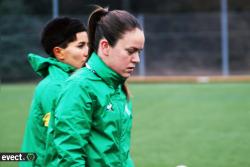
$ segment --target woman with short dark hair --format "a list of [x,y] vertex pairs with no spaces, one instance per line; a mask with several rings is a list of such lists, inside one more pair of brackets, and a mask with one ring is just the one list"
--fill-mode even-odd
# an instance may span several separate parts
[[43,78],[36,87],[25,131],[21,152],[29,152],[36,153],[37,157],[37,160],[33,162],[24,162],[20,163],[20,166],[45,166],[45,148],[47,147],[48,127],[52,111],[59,92],[62,86],[62,82],[66,80],[75,70],[82,67],[85,63],[88,57],[88,39],[86,27],[84,25],[80,20],[67,17],[60,17],[52,20],[47,23],[42,32],[41,41],[43,47],[45,51],[49,56],[48,58],[43,57],[33,54],[28,54],[28,59],[33,69],[39,76]]

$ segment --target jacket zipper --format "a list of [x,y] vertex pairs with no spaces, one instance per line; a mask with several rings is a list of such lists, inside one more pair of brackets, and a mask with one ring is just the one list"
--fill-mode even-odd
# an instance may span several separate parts
[[[122,157],[121,150],[122,152],[121,148],[122,149],[121,145],[122,131],[122,112],[119,106],[122,106],[119,104],[117,106],[119,114],[118,130],[118,140],[119,152],[120,166],[122,167]],[[119,93],[119,89],[118,91],[117,89],[118,92],[114,93],[117,95],[115,96],[120,96]],[[118,102],[120,103],[121,101]]]

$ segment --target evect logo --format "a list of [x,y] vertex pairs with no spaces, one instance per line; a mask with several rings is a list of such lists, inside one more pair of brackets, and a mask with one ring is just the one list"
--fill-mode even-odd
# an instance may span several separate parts
[[37,157],[36,153],[0,153],[0,161],[34,161],[38,158]]

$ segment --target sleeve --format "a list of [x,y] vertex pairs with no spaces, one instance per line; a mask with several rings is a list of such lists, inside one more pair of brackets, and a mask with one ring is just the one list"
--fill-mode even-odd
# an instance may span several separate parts
[[[43,135],[42,135],[45,131],[44,127],[42,126],[42,122],[40,121],[42,117],[39,117],[41,111],[40,111],[39,107],[39,103],[38,103],[36,98],[34,96],[32,102],[30,109],[29,117],[26,124],[23,140],[21,150],[23,152],[29,152],[36,153],[37,155],[37,159],[35,163],[38,164],[42,164],[43,153],[42,150],[44,149],[43,145],[44,147]],[[32,167],[34,164],[34,162],[29,161],[27,162],[19,162],[19,166],[22,167]]]
[[44,112],[42,120],[43,126],[47,128],[50,119],[50,115],[51,113],[54,109],[57,98],[58,98],[61,87],[62,86],[58,83],[52,83],[54,84],[49,84],[41,93],[41,107]]
[[[46,136],[47,127],[45,126],[44,125],[43,118],[45,114],[42,106],[42,102],[43,104],[41,92],[43,92],[44,88],[42,84],[41,84],[36,87],[29,113],[29,116],[27,121],[25,130],[24,137],[21,150],[23,151],[21,152],[33,152],[37,154],[37,159],[35,163],[37,165],[41,165],[43,164],[44,152]],[[31,166],[35,164],[27,162],[22,162],[20,166],[24,165],[25,166],[29,164]]]
[[58,100],[57,106],[55,112],[55,125],[54,140],[56,149],[58,156],[58,162],[57,166],[85,166],[86,152],[84,148],[87,144],[87,138],[89,134],[91,123],[92,102],[89,94],[86,89],[81,87],[80,83],[69,83],[65,89],[62,92]]

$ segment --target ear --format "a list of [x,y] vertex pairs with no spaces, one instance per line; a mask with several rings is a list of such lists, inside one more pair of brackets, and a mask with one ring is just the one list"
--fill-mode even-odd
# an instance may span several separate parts
[[109,50],[110,46],[107,40],[105,39],[101,39],[99,43],[99,49],[102,51],[103,55],[108,56],[109,54]]
[[61,61],[64,60],[64,49],[60,47],[54,47],[53,49],[53,53],[56,58],[60,61],[61,59]]

